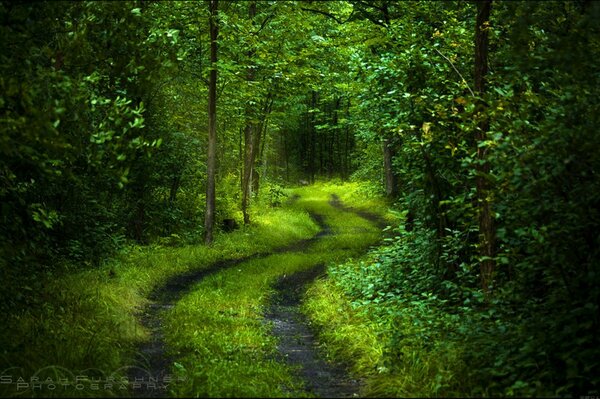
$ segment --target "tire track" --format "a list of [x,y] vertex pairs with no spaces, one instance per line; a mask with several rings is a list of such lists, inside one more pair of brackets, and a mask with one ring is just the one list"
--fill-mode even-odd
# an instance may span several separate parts
[[248,261],[264,258],[276,254],[303,251],[323,237],[331,234],[331,227],[326,224],[322,215],[309,212],[309,216],[318,225],[320,230],[312,237],[295,242],[268,252],[259,253],[235,259],[229,259],[216,262],[206,268],[191,271],[173,276],[162,285],[152,290],[148,297],[152,302],[145,307],[139,312],[138,317],[141,323],[150,332],[150,338],[138,348],[135,365],[129,367],[128,380],[132,397],[166,397],[168,384],[173,382],[171,377],[170,370],[174,360],[167,356],[162,321],[162,313],[174,307],[177,301],[189,293],[196,284],[206,277]]
[[[276,293],[272,298],[271,303],[265,315],[265,320],[272,324],[272,334],[278,338],[278,351],[282,360],[298,369],[297,375],[305,382],[305,393],[327,398],[341,398],[358,397],[362,382],[351,377],[346,366],[325,361],[318,347],[319,343],[306,316],[300,310],[300,306],[308,285],[317,278],[325,275],[326,269],[324,264],[316,264],[313,268],[286,276],[281,277],[274,286]],[[336,194],[331,194],[329,204],[338,209],[345,212],[353,213],[382,229],[388,226],[386,221],[377,214],[353,209],[344,205]]]
[[[309,215],[319,227],[320,231],[313,236],[267,252],[259,253],[236,259],[228,259],[216,262],[200,270],[194,270],[174,276],[152,291],[148,297],[151,301],[139,314],[140,323],[150,332],[150,338],[138,348],[135,366],[129,367],[128,380],[132,397],[168,397],[167,386],[174,381],[170,374],[172,365],[175,359],[168,357],[164,340],[163,323],[163,313],[173,308],[178,301],[191,291],[196,284],[206,277],[249,261],[264,258],[276,254],[306,251],[311,246],[323,238],[334,234],[331,227],[326,223],[323,215],[309,212]],[[272,322],[274,335],[279,338],[280,344],[278,348],[283,360],[299,367],[301,380],[305,381],[306,391],[324,397],[351,397],[356,396],[360,387],[360,382],[348,376],[347,368],[329,363],[323,360],[317,347],[318,343],[306,317],[299,310],[302,297],[308,284],[325,272],[325,265],[318,264],[311,269],[280,278],[274,287],[277,293],[274,297],[264,318]],[[376,215],[361,211],[357,211],[343,205],[336,195],[332,194],[329,204],[342,211],[354,213],[379,226],[385,222]]]
[[319,349],[319,343],[306,317],[299,309],[307,286],[317,278],[325,274],[325,264],[318,264],[313,268],[280,278],[274,286],[276,293],[273,297],[265,318],[272,326],[272,334],[278,338],[278,349],[280,360],[288,363],[297,369],[297,375],[305,384],[305,393],[327,398],[346,398],[358,396],[361,385],[360,381],[351,377],[344,365],[330,363],[323,359],[322,353]]

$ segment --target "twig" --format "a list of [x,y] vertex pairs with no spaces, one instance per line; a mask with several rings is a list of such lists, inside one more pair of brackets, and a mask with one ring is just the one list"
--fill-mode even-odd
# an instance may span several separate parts
[[345,21],[342,20],[337,17],[331,13],[319,10],[310,8],[300,7],[303,11],[311,12],[323,15],[334,20],[339,24],[343,24],[349,21],[349,19]]
[[465,79],[452,62],[452,61],[443,54],[436,48],[434,48],[435,51],[447,61],[449,62],[449,63],[462,80],[462,81],[466,86],[472,96],[475,97],[475,95]]

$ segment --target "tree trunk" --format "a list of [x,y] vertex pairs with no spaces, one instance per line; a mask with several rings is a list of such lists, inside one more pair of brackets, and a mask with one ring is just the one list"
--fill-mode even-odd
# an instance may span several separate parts
[[477,146],[476,185],[478,205],[481,261],[480,270],[482,288],[486,294],[489,294],[495,268],[495,230],[493,217],[491,209],[490,190],[490,183],[488,179],[490,168],[487,159],[487,149],[478,145],[485,140],[489,127],[489,120],[487,114],[487,106],[481,98],[485,92],[486,77],[488,68],[488,34],[491,5],[491,0],[478,0],[477,5],[477,11],[475,31],[475,58],[474,87],[477,94],[480,98],[477,105],[477,112],[479,120],[475,135]]
[[213,240],[213,231],[215,215],[215,181],[216,159],[216,93],[217,71],[216,67],[217,61],[217,48],[218,26],[217,18],[218,8],[218,0],[209,0],[210,10],[209,24],[210,36],[210,49],[211,69],[209,77],[208,106],[208,121],[209,127],[208,142],[207,175],[206,208],[205,221],[205,243],[210,244]]
[[387,197],[392,197],[396,195],[396,184],[392,166],[393,150],[391,146],[390,139],[386,138],[383,141],[383,151],[384,165],[385,187]]
[[268,126],[268,121],[274,100],[272,94],[269,92],[264,102],[261,112],[261,122],[256,126],[258,127],[253,138],[253,146],[254,152],[252,160],[252,184],[251,182],[252,192],[259,194],[260,179],[260,175],[258,172],[264,152],[264,143],[266,142],[266,138]]
[[248,211],[250,196],[252,173],[254,147],[253,149],[253,139],[255,127],[254,123],[248,120],[244,133],[245,142],[244,149],[244,165],[242,179],[242,209],[244,220],[244,224],[250,224],[250,217]]
[[[310,182],[312,185],[315,181],[316,167],[315,162],[316,164],[317,149],[316,144],[317,138],[315,126],[316,122],[315,112],[310,113],[309,126],[310,135],[309,142],[310,149],[309,154],[309,164]],[[310,109],[313,110],[315,109],[318,101],[318,91],[312,91],[311,100],[311,105]]]
[[[260,134],[254,121],[256,111],[254,106],[248,105],[246,108],[246,125],[244,133],[244,166],[242,178],[242,202],[241,206],[245,225],[250,223],[250,218],[248,210],[251,193],[251,184],[253,167],[255,155],[255,135]],[[253,66],[249,65],[247,69],[246,78],[248,82],[254,81],[255,75],[255,71]],[[256,0],[249,3],[249,19],[253,20],[256,14]],[[249,63],[255,54],[255,50],[251,48],[247,53]]]
[[180,186],[181,180],[181,175],[179,171],[179,174],[173,177],[171,183],[169,195],[168,204],[169,207],[173,207],[176,200],[177,193]]

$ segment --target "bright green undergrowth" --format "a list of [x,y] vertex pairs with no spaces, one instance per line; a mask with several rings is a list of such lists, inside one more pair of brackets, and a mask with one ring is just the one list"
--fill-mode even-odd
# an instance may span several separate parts
[[[446,335],[457,322],[449,316],[416,304],[402,309],[395,302],[375,305],[356,305],[335,279],[319,280],[309,288],[304,309],[320,332],[320,337],[325,344],[332,359],[350,364],[353,372],[364,379],[365,383],[360,395],[367,397],[433,397],[464,396],[466,391],[460,385],[466,369],[461,356],[463,347]],[[405,338],[400,346],[394,340],[399,336]]]
[[[53,381],[65,378],[72,382],[77,377],[97,378],[125,375],[128,371],[122,366],[131,364],[136,345],[147,338],[147,334],[137,321],[136,312],[147,303],[145,297],[154,288],[173,275],[193,269],[201,269],[220,259],[237,258],[268,251],[314,235],[319,229],[301,208],[279,208],[255,213],[253,226],[227,234],[218,234],[212,246],[195,245],[178,248],[168,247],[130,247],[117,258],[107,262],[101,268],[77,273],[48,276],[39,295],[39,307],[6,316],[0,338],[2,344],[0,355],[3,377],[9,376],[15,383],[20,376],[28,384],[34,376],[43,381],[49,378]],[[127,394],[126,386],[118,383],[105,390],[102,383],[97,387],[89,381],[83,381],[84,389],[75,389],[73,385],[51,388],[47,384],[40,388],[24,385],[17,392],[15,384],[1,384],[0,394],[7,396],[18,394],[28,396],[121,396]]]
[[340,187],[320,186],[298,189],[289,192],[301,196],[292,206],[322,215],[331,227],[334,234],[325,236],[304,251],[279,254],[256,260],[249,261],[211,276],[203,280],[167,314],[166,326],[168,346],[177,360],[173,370],[182,381],[174,385],[172,393],[177,396],[226,397],[274,397],[302,395],[300,382],[295,378],[289,366],[276,360],[276,341],[269,333],[269,326],[262,321],[266,306],[273,291],[271,287],[278,277],[314,267],[319,264],[337,263],[362,253],[379,239],[380,231],[369,222],[353,214],[335,209],[327,204],[333,190],[340,191]]

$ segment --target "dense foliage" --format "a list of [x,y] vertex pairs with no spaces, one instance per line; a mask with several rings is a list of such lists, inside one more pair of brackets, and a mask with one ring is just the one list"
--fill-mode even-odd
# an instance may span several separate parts
[[[436,393],[483,395],[541,395],[598,394],[600,263],[600,114],[600,3],[586,1],[492,2],[489,22],[475,26],[481,2],[348,1],[220,1],[217,20],[219,27],[216,224],[250,222],[253,209],[246,210],[245,188],[251,205],[260,195],[269,197],[261,204],[280,205],[284,184],[307,184],[321,178],[361,181],[364,195],[385,194],[406,219],[401,226],[392,226],[393,236],[367,259],[331,268],[331,280],[382,329],[387,351],[380,375],[403,370],[409,356],[449,356],[438,365]],[[94,267],[129,243],[175,245],[200,242],[205,209],[208,79],[210,70],[209,9],[208,2],[5,2],[0,2],[0,203],[0,260],[3,312],[41,306],[37,292],[46,279],[66,271]],[[475,30],[488,33],[486,90],[476,88]],[[485,235],[479,220],[485,204],[490,206],[493,225]],[[483,255],[484,235],[494,238],[492,256]],[[493,267],[490,282],[482,278],[483,264]]]

